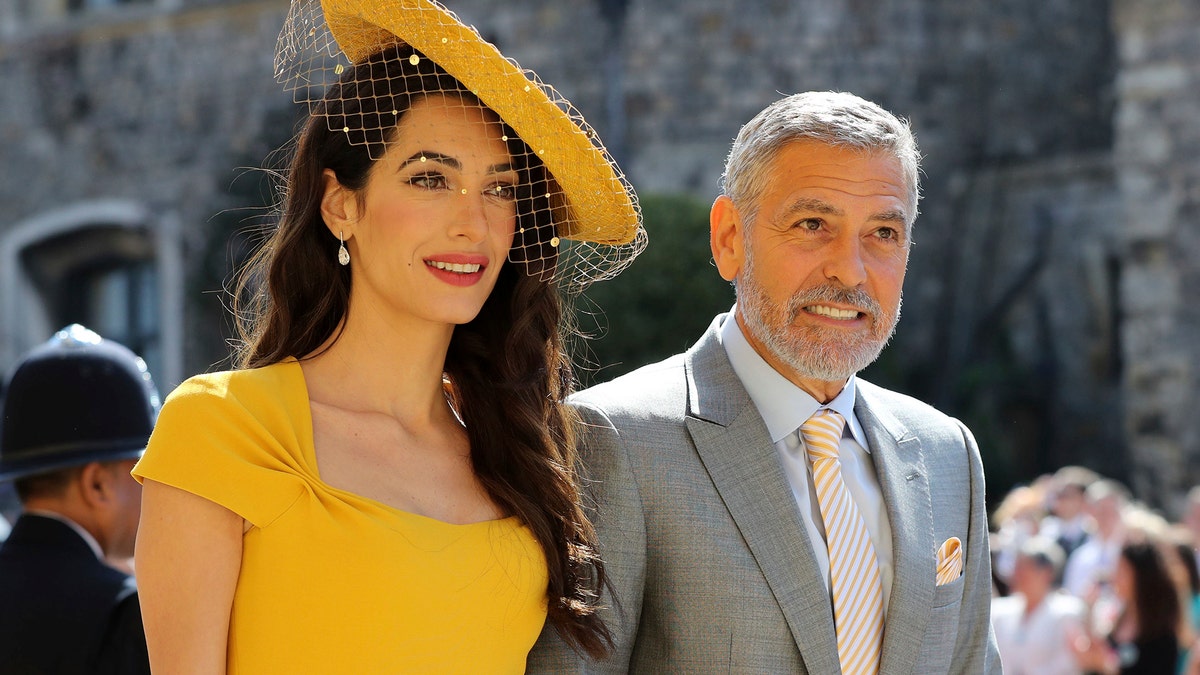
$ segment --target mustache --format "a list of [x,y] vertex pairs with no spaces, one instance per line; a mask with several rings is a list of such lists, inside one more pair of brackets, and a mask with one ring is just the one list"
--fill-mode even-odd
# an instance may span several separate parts
[[815,304],[832,303],[851,306],[868,315],[874,320],[882,315],[882,309],[878,302],[864,290],[832,284],[828,284],[802,290],[788,299],[787,310],[789,318],[793,322],[804,307]]

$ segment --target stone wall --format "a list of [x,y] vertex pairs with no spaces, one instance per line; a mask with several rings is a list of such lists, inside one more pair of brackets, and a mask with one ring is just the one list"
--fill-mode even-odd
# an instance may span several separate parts
[[0,41],[0,205],[0,231],[49,210],[99,199],[122,199],[142,206],[159,222],[179,223],[187,268],[182,274],[189,306],[183,329],[185,374],[206,369],[224,354],[221,299],[214,286],[192,286],[213,215],[232,206],[225,194],[243,165],[257,166],[271,148],[263,144],[263,137],[287,138],[292,132],[263,129],[291,107],[289,98],[273,83],[271,46],[287,9],[285,0],[265,0],[161,9],[151,3],[119,7],[92,15],[31,22]]
[[1197,365],[1200,361],[1200,307],[1192,301],[1200,285],[1200,5],[1184,0],[1116,1],[1112,21],[1120,40],[1115,157],[1123,209],[1115,214],[1121,221],[1124,272],[1120,293],[1124,361],[1125,437],[1134,459],[1132,481],[1140,494],[1163,494],[1177,498],[1200,477],[1200,418],[1195,414],[1198,390]]

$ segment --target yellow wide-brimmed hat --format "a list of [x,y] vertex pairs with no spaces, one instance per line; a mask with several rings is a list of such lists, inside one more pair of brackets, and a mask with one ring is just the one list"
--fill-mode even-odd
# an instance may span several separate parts
[[558,276],[588,282],[616,275],[644,248],[646,237],[636,194],[596,134],[570,102],[528,70],[502,55],[499,50],[439,3],[428,0],[294,0],[276,53],[276,77],[296,92],[296,98],[313,104],[347,67],[360,63],[387,48],[403,43],[440,66],[511,127],[550,172],[557,194],[544,196],[557,206],[555,220],[557,238],[566,239],[558,254],[573,256],[566,270],[560,259]]

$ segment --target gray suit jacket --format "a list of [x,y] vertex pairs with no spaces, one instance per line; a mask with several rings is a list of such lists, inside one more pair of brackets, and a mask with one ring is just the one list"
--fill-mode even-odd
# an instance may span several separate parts
[[[530,673],[805,673],[828,675],[840,673],[829,597],[779,458],[762,420],[716,337],[722,315],[690,351],[583,392],[572,398],[587,426],[581,442],[586,488],[613,591],[605,617],[617,644],[611,657],[600,663],[582,661],[548,627],[529,658]],[[855,411],[867,435],[893,532],[894,579],[886,617],[881,672],[887,674],[1000,673],[1000,664],[990,626],[990,571],[982,465],[973,437],[961,423],[916,400],[860,381]],[[950,536],[961,539],[965,559],[961,578],[936,587],[936,551]]]

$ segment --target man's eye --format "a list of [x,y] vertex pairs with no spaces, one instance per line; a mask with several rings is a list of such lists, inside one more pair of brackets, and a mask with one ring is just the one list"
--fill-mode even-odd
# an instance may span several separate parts
[[896,229],[888,227],[890,228],[881,228],[877,234],[881,239],[895,240],[899,238],[899,233]]
[[810,231],[817,231],[821,229],[822,223],[819,219],[811,218],[802,220],[796,223],[795,227]]

